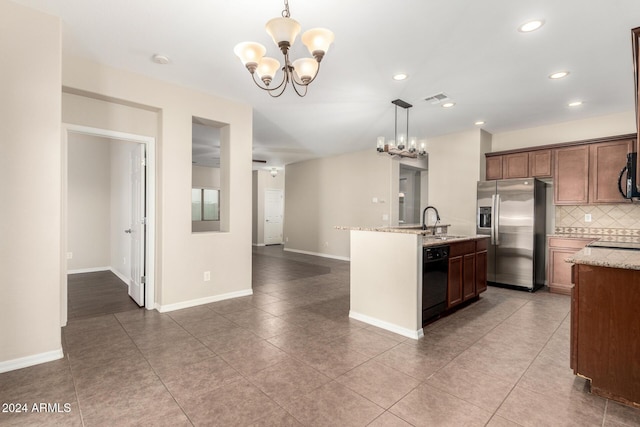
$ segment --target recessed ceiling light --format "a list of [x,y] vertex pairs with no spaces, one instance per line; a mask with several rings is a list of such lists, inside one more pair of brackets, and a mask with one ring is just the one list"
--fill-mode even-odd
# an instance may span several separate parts
[[450,108],[456,105],[455,104],[454,102],[447,102],[441,105],[443,106],[441,107],[446,108]]
[[158,54],[155,54],[152,58],[153,62],[157,63],[158,64],[165,65],[169,63],[171,61],[170,60],[167,56]]
[[551,79],[560,79],[565,77],[569,75],[569,72],[567,71],[561,71],[550,74],[549,77]]
[[530,32],[534,31],[538,29],[544,24],[544,20],[532,20],[525,23],[518,27],[518,31],[523,32]]
[[479,120],[480,121],[476,121],[474,124],[478,126],[484,125],[485,123],[485,121]]
[[393,76],[393,79],[397,81],[405,80],[408,77],[407,74],[403,73],[398,73]]
[[576,107],[581,105],[584,103],[581,101],[575,101],[568,103],[568,106],[571,107]]

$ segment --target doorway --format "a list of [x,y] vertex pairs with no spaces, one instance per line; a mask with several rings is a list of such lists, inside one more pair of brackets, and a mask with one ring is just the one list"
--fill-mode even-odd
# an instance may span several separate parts
[[266,189],[264,195],[264,216],[265,220],[264,229],[264,244],[268,245],[283,244],[283,225],[284,203],[284,191],[281,189]]
[[[81,136],[104,138],[121,142],[129,142],[129,151],[125,154],[130,165],[128,172],[122,172],[120,178],[128,183],[132,191],[129,197],[128,228],[121,227],[121,233],[131,235],[130,239],[118,239],[130,246],[130,260],[123,260],[131,270],[125,281],[131,298],[149,310],[155,307],[155,268],[154,264],[155,252],[155,138],[151,137],[77,125],[63,124],[62,142],[64,167],[63,184],[63,206],[62,225],[63,233],[62,264],[61,315],[61,326],[66,326],[69,308],[67,304],[69,290],[67,278],[67,260],[73,256],[69,249],[69,223],[70,219],[69,206],[69,139]],[[116,276],[122,278],[115,268],[106,268],[114,272]]]
[[416,224],[420,223],[421,189],[421,170],[407,165],[401,164],[399,174],[399,224]]

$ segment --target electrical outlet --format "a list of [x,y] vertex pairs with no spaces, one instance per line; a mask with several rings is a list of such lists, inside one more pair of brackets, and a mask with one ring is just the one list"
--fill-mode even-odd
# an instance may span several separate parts
[[382,216],[382,220],[384,221],[388,221],[389,219],[389,215],[387,214],[383,214]]
[[287,242],[288,244],[289,240],[288,237],[285,237],[285,242]]
[[324,244],[325,247],[328,247],[329,246],[329,242],[327,241],[325,241]]
[[372,203],[378,203],[378,199],[377,197],[373,197],[372,199]]
[[123,265],[126,265],[126,257],[123,257]]
[[66,259],[72,259],[73,257],[73,253],[71,252],[67,252],[66,255]]
[[584,218],[585,222],[592,222],[592,215],[590,213],[586,213]]
[[210,271],[205,271],[203,277],[204,281],[206,282],[211,280],[211,276]]

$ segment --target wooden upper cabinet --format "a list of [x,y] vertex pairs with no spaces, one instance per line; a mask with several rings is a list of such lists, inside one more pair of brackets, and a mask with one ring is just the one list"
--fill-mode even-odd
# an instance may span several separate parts
[[492,157],[486,157],[486,180],[495,180],[502,179],[502,160],[503,156],[494,156]]
[[542,178],[551,177],[553,173],[552,158],[552,149],[545,149],[543,150],[527,151],[523,152],[486,157],[486,180],[492,180],[516,178],[524,178],[535,177]]
[[545,150],[540,150],[529,152],[529,176],[531,177],[542,178],[551,177],[553,173],[552,154],[552,150],[549,149]]
[[627,154],[633,150],[635,145],[635,140],[630,139],[594,144],[590,146],[589,189],[589,203],[622,203],[628,201],[619,193],[618,182],[620,171],[625,167]]
[[502,175],[503,179],[518,178],[527,178],[529,175],[529,166],[528,162],[529,156],[527,152],[521,152],[523,153],[518,153],[503,155],[502,164]]
[[554,155],[555,155],[554,168],[554,203],[557,205],[572,205],[587,204],[589,200],[589,144],[556,149]]

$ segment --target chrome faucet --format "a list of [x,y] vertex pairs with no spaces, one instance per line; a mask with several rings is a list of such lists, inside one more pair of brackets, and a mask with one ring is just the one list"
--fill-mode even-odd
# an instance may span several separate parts
[[422,229],[425,230],[427,229],[426,220],[426,213],[428,209],[433,209],[436,215],[436,222],[433,229],[433,233],[431,233],[435,235],[436,227],[439,221],[440,221],[440,217],[437,209],[433,206],[428,206],[423,210],[422,219]]

